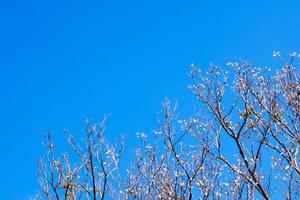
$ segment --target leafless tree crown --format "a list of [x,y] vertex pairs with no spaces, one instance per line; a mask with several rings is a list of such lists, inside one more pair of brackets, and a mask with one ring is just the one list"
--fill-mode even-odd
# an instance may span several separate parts
[[229,63],[224,67],[211,66],[207,72],[202,73],[200,69],[192,65],[190,76],[193,82],[189,87],[197,99],[201,104],[199,112],[189,119],[182,119],[176,115],[176,105],[171,105],[168,100],[163,103],[159,123],[159,129],[150,134],[141,132],[136,134],[140,144],[135,151],[135,157],[128,168],[120,168],[121,156],[124,144],[123,139],[116,145],[112,145],[103,137],[105,120],[95,125],[87,121],[84,143],[78,144],[74,139],[72,134],[68,134],[67,140],[73,151],[72,157],[65,154],[57,158],[51,134],[47,135],[46,154],[38,163],[38,181],[41,189],[34,199],[62,200],[89,199],[93,200],[100,199],[200,199],[271,199],[275,197],[292,200],[300,198],[300,171],[299,160],[300,134],[299,130],[300,112],[300,78],[299,69],[295,59],[300,56],[293,53],[288,61],[283,60],[279,52],[274,52],[274,56],[279,58],[283,63],[283,67],[277,70],[263,67],[255,67],[249,63],[244,61]]

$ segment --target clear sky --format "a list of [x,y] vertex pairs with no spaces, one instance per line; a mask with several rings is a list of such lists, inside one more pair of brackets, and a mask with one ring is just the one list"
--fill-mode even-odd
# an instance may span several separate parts
[[99,1],[55,0],[48,1],[32,0],[22,1],[16,0],[2,1],[0,3],[0,131],[1,135],[0,154],[0,200],[19,200],[26,199],[37,190],[36,177],[36,162],[41,153],[41,144],[45,130],[53,131],[58,143],[62,141],[64,128],[68,128],[80,138],[82,134],[83,120],[88,117],[96,121],[101,119],[104,113],[110,112],[111,116],[108,122],[107,136],[114,139],[122,133],[127,134],[133,144],[136,131],[149,130],[156,128],[156,115],[165,96],[178,101],[183,113],[188,112],[194,102],[192,95],[187,88],[189,67],[191,63],[205,67],[212,61],[219,64],[239,58],[247,59],[258,65],[266,65],[273,64],[272,51],[277,50],[287,54],[291,51],[300,51],[300,0],[246,1],[190,1],[174,0],[170,1],[120,0]]

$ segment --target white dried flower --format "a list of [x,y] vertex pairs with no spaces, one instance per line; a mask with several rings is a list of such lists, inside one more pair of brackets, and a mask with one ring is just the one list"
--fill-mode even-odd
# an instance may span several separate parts
[[281,55],[282,54],[278,51],[274,51],[273,53],[273,57],[280,57]]

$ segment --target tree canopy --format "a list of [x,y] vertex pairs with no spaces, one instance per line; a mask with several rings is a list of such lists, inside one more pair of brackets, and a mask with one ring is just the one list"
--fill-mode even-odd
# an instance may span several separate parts
[[211,65],[207,71],[203,72],[197,67],[192,64],[190,73],[191,81],[189,87],[195,97],[199,102],[199,112],[194,113],[192,118],[184,119],[176,112],[177,105],[171,103],[167,100],[163,103],[159,123],[159,129],[149,133],[137,132],[137,138],[141,143],[135,150],[135,157],[131,160],[129,168],[122,168],[120,163],[129,161],[122,159],[123,148],[126,142],[122,137],[117,145],[110,143],[104,135],[106,117],[99,123],[86,122],[85,140],[80,142],[67,132],[67,140],[73,151],[71,156],[67,154],[57,156],[50,132],[45,143],[46,150],[45,155],[38,163],[38,181],[41,189],[36,199],[149,199],[271,199],[275,197],[282,199],[300,199],[300,168],[299,164],[300,131],[300,80],[299,67],[297,61],[298,54],[292,53],[287,60],[283,59],[279,52],[274,52],[274,56],[280,59],[281,67],[272,68],[262,67],[257,67],[246,61],[230,62],[222,67]]

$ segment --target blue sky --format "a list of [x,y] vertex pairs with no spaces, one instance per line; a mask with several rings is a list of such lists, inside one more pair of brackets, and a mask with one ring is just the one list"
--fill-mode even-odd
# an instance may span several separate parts
[[37,190],[36,177],[36,161],[42,152],[41,145],[45,130],[52,130],[59,144],[63,138],[63,129],[67,128],[80,138],[83,131],[83,120],[88,117],[94,120],[100,120],[105,113],[112,113],[107,125],[107,136],[114,139],[124,132],[133,144],[136,131],[148,131],[156,128],[156,115],[164,98],[168,96],[172,101],[178,100],[182,113],[188,113],[194,103],[192,94],[187,90],[189,65],[193,63],[204,68],[212,61],[219,64],[235,59],[242,58],[247,59],[258,65],[270,65],[275,63],[272,54],[275,49],[287,54],[291,51],[299,51],[300,37],[300,2],[296,0],[286,1],[181,1],[177,0],[167,1],[146,1],[142,0],[122,1],[113,0],[107,1],[55,1],[12,0],[0,2],[0,129],[1,136],[0,153],[1,162],[0,169],[0,199],[26,199]]

